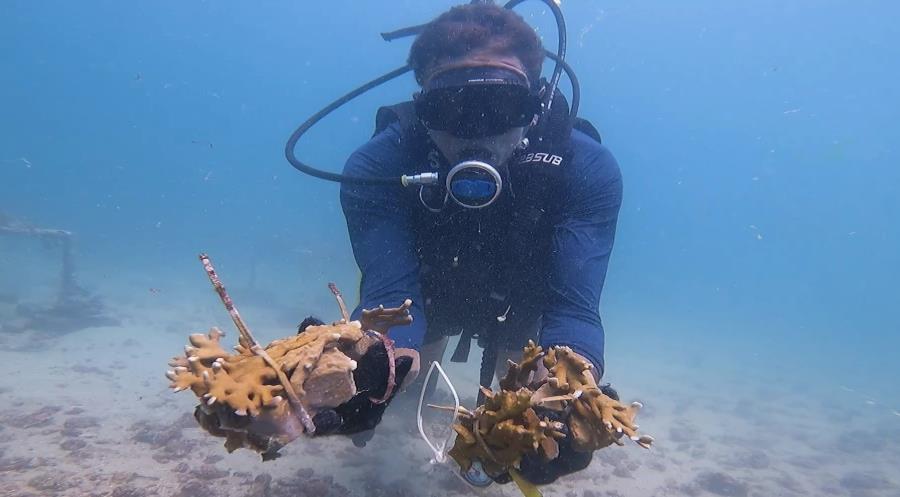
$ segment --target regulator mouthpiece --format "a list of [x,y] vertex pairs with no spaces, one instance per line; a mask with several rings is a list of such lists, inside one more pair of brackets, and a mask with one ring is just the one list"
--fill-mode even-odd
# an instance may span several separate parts
[[459,163],[448,172],[446,180],[446,189],[452,199],[458,204],[466,208],[477,209],[487,207],[496,201],[502,190],[502,178],[496,168],[487,162],[475,159],[468,159]]

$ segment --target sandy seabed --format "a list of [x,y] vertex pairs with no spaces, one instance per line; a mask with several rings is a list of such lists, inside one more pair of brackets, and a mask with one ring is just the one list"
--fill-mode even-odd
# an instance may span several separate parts
[[[207,306],[191,307],[160,300],[116,305],[123,317],[121,326],[89,329],[43,340],[29,333],[0,336],[0,496],[106,497],[187,496],[286,497],[520,495],[512,484],[477,491],[464,486],[447,467],[428,465],[429,450],[413,432],[412,417],[391,410],[367,447],[357,448],[346,438],[299,439],[282,450],[283,457],[263,464],[255,453],[243,450],[228,455],[220,440],[203,433],[191,416],[196,399],[188,392],[173,395],[164,376],[167,360],[181,350],[189,333],[204,331],[213,324],[232,330],[212,298]],[[646,406],[638,419],[642,431],[654,435],[657,444],[648,452],[631,444],[599,451],[589,469],[541,489],[546,496],[585,497],[688,497],[900,496],[900,415],[889,407],[838,388],[814,390],[803,385],[774,381],[771,376],[718,374],[716,363],[698,365],[688,361],[654,361],[654,352],[644,348],[641,354],[619,353],[612,362],[618,378],[611,378],[626,401],[641,400]],[[457,367],[449,373],[463,379],[457,387],[475,389],[470,375]],[[268,340],[291,332],[261,334],[251,318],[259,336]],[[244,317],[262,312],[247,308]]]

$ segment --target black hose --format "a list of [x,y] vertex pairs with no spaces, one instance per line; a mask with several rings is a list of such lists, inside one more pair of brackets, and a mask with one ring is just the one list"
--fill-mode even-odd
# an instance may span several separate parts
[[[560,8],[553,0],[541,0],[552,12],[555,18],[558,32],[558,46],[555,60],[556,65],[549,81],[549,90],[545,98],[545,110],[549,111],[563,71],[563,66],[565,60],[567,49],[567,34],[565,21]],[[511,0],[503,6],[507,9],[513,9],[520,4],[528,0]]]
[[577,116],[580,104],[581,93],[580,92],[580,84],[574,69],[565,61],[552,52],[548,50],[545,50],[545,55],[556,62],[561,65],[570,81],[572,89],[571,103],[569,113],[570,120],[574,121]]
[[366,83],[337,99],[316,113],[299,126],[292,134],[285,145],[285,155],[289,163],[298,170],[315,177],[331,181],[352,184],[369,185],[400,184],[400,177],[355,177],[321,170],[308,165],[297,159],[294,150],[299,139],[313,126],[336,109],[365,92],[410,71],[411,67],[408,64],[387,73]]

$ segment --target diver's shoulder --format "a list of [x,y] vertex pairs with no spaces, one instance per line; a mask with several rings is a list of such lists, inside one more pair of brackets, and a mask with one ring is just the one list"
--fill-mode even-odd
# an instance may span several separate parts
[[586,174],[614,179],[621,176],[619,166],[610,149],[590,136],[578,130],[573,130],[571,134],[571,161],[573,173],[582,176]]
[[388,173],[387,169],[396,168],[400,159],[404,154],[401,142],[401,129],[399,123],[392,123],[357,148],[349,157],[344,169],[346,174],[357,175],[363,175],[377,173],[381,175]]

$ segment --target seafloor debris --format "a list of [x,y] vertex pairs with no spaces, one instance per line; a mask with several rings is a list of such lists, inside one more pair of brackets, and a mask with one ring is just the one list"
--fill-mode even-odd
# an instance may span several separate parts
[[531,342],[524,348],[522,361],[518,364],[510,361],[508,373],[500,382],[500,392],[483,389],[485,403],[473,411],[463,408],[460,412],[460,422],[453,426],[458,435],[449,454],[464,470],[468,470],[474,461],[480,461],[488,474],[499,475],[518,467],[523,457],[537,452],[547,460],[555,459],[559,453],[558,440],[570,433],[573,449],[581,451],[592,451],[614,444],[623,445],[619,439],[625,435],[642,447],[649,448],[653,437],[638,435],[634,419],[642,404],[636,402],[627,406],[604,394],[598,386],[591,371],[591,364],[566,347],[554,347],[545,354],[542,348]]
[[411,322],[408,299],[400,308],[364,311],[361,321],[351,321],[338,290],[332,286],[344,318],[330,325],[311,325],[301,329],[297,335],[274,341],[264,348],[256,341],[232,302],[206,255],[201,255],[201,260],[213,286],[228,310],[240,334],[235,354],[227,353],[220,342],[224,332],[215,327],[206,334],[193,334],[183,356],[174,358],[169,364],[174,367],[167,374],[175,391],[190,389],[202,400],[195,411],[196,419],[209,433],[226,438],[225,445],[229,452],[242,447],[254,449],[262,454],[264,460],[276,457],[279,449],[302,434],[312,434],[317,430],[311,419],[320,411],[334,408],[348,401],[358,393],[352,372],[357,368],[357,361],[373,347],[382,347],[387,356],[389,371],[384,394],[370,401],[384,403],[396,387],[394,374],[395,354],[415,355],[414,351],[396,350],[385,332],[392,326]]

